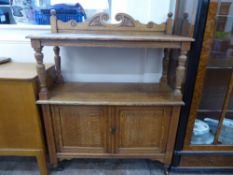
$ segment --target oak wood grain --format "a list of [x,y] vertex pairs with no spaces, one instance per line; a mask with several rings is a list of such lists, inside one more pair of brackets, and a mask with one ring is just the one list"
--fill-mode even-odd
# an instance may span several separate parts
[[170,165],[172,160],[174,147],[175,146],[176,134],[178,126],[179,119],[180,113],[180,111],[181,107],[173,107],[170,114],[171,116],[170,124],[169,128],[167,142],[166,147],[167,145],[166,149],[166,153],[164,163],[167,168],[169,168]]
[[143,24],[129,15],[124,13],[120,13],[116,14],[115,18],[119,23],[114,24],[112,23],[108,23],[109,18],[109,14],[104,12],[101,12],[96,14],[90,18],[85,21],[81,23],[76,22],[75,20],[71,20],[67,22],[63,22],[63,21],[57,19],[56,12],[55,10],[51,10],[51,32],[54,33],[60,33],[66,31],[67,29],[69,33],[79,33],[83,31],[87,32],[94,31],[97,33],[109,31],[107,32],[129,32],[131,33],[140,31],[145,32],[159,32],[170,33],[172,29],[172,22],[173,22],[172,18],[173,14],[171,13],[168,14],[168,21],[160,24],[157,24],[153,22],[149,22],[148,24]]
[[116,132],[118,141],[117,150],[117,154],[125,153],[130,154],[136,154],[140,155],[147,154],[147,155],[152,154],[163,153],[167,140],[166,140],[168,133],[169,116],[166,116],[167,113],[165,112],[170,110],[167,106],[166,108],[160,107],[117,107],[116,112],[117,119],[117,123]]
[[42,114],[44,121],[43,119],[44,124],[46,137],[48,150],[50,163],[55,167],[57,167],[58,163],[58,158],[57,160],[56,154],[57,150],[56,149],[54,127],[52,123],[52,114],[51,110],[53,110],[47,105],[42,105],[42,109],[43,115]]
[[91,153],[89,152],[98,153],[103,153],[107,151],[106,136],[107,124],[105,108],[101,107],[97,107],[91,106],[93,107],[77,106],[57,106],[59,107],[54,106],[53,122],[55,133],[56,144],[57,148],[57,152],[76,152]]
[[177,96],[173,94],[173,90],[168,87],[161,87],[157,84],[151,84],[129,83],[70,83],[66,83],[64,84],[60,84],[54,87],[50,92],[51,97],[47,100],[40,100],[36,102],[39,104],[71,104],[75,105],[79,104],[84,105],[168,105],[166,106],[175,105],[182,105],[184,104],[181,98],[181,96]]
[[145,33],[147,34],[141,33],[136,34],[138,35],[132,34],[97,34],[93,33],[93,34],[82,33],[76,34],[68,33],[62,34],[64,33],[58,34],[47,33],[43,33],[39,35],[33,34],[35,35],[29,35],[25,38],[33,39],[48,40],[67,40],[71,41],[74,40],[76,41],[83,40],[106,41],[141,41],[166,42],[193,42],[194,40],[193,38],[175,35],[164,34],[160,34],[154,35],[156,34],[151,34]]
[[230,156],[218,156],[210,155],[206,155],[204,156],[182,156],[181,159],[180,166],[183,167],[196,167],[211,168],[228,167],[233,167],[233,160],[232,162],[233,156],[229,155]]
[[57,83],[63,83],[64,81],[61,71],[61,61],[60,52],[60,48],[57,46],[56,46],[53,48],[55,56],[54,57],[55,64],[56,70],[56,77],[57,77],[56,79]]

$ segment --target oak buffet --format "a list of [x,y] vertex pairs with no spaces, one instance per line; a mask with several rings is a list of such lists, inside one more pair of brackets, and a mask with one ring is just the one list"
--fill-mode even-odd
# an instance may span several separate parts
[[[108,15],[104,13],[100,13],[83,23],[77,23],[74,21],[64,22],[57,20],[55,11],[52,11],[51,22],[51,33],[27,36],[31,39],[32,46],[35,51],[35,56],[37,63],[37,70],[41,87],[39,95],[40,99],[36,102],[41,105],[43,109],[43,114],[51,163],[56,166],[59,160],[75,158],[142,158],[156,160],[164,163],[165,167],[169,167],[172,157],[180,109],[183,104],[181,88],[185,74],[186,55],[190,48],[190,43],[194,40],[191,38],[171,35],[172,29],[172,14],[170,14],[167,22],[160,24],[150,23],[146,25],[142,24],[126,14],[121,13],[116,16],[116,20],[121,22],[118,24],[107,24]],[[139,48],[160,48],[165,49],[165,54],[163,66],[163,75],[159,84],[119,83],[70,83],[64,82],[61,72],[61,59],[59,53],[59,46],[96,47]],[[43,46],[54,46],[55,61],[57,76],[57,84],[51,89],[47,88],[44,64],[42,50]],[[172,83],[168,83],[168,75],[169,49],[180,49],[181,52],[176,70],[176,82]]]

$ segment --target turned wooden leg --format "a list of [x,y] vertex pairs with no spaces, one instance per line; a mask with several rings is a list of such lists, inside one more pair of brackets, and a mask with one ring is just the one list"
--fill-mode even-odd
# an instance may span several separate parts
[[62,83],[64,82],[63,77],[61,73],[61,61],[60,52],[60,48],[57,46],[55,46],[53,50],[54,50],[55,58],[54,56],[55,61],[56,75],[57,79],[57,83]]
[[176,71],[176,82],[175,95],[179,96],[183,96],[182,95],[181,91],[183,82],[184,82],[186,69],[187,53],[188,51],[187,50],[182,48],[181,50],[181,54],[178,59],[178,65]]
[[37,161],[40,172],[41,175],[48,175],[48,171],[47,166],[46,159],[44,151],[40,151],[42,152],[38,153],[37,157]]
[[40,46],[37,46],[39,47],[34,47],[35,52],[35,56],[37,63],[37,71],[40,83],[40,86],[39,99],[44,100],[48,99],[49,97],[48,90],[46,82],[46,71],[45,66],[43,62],[43,57],[42,48],[44,47]]
[[164,49],[164,54],[163,63],[163,67],[162,76],[160,81],[160,85],[166,85],[168,81],[167,80],[168,76],[167,78],[168,72],[168,66],[170,53],[170,49]]

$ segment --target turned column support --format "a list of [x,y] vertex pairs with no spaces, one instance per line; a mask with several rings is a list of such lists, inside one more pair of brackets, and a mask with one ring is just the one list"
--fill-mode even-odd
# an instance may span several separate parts
[[168,82],[168,68],[170,53],[170,49],[164,49],[164,53],[163,64],[162,76],[160,80],[160,85],[166,85]]
[[62,83],[64,82],[63,77],[61,73],[61,61],[60,52],[60,48],[57,46],[56,46],[53,48],[55,56],[54,57],[55,63],[56,73],[57,83]]
[[41,46],[40,41],[35,40],[33,41],[32,42],[32,46],[35,52],[35,54],[34,54],[37,64],[36,66],[37,70],[38,78],[39,76],[40,86],[39,99],[44,100],[48,99],[49,98],[49,94],[46,81],[46,70],[45,66],[43,62],[43,57],[44,57],[42,52],[43,46]]
[[176,83],[175,90],[174,92],[176,96],[182,96],[182,86],[184,82],[185,78],[186,68],[187,56],[188,50],[189,52],[190,44],[188,43],[184,43],[183,45],[182,43],[181,51],[180,55],[178,59],[178,65],[176,69]]

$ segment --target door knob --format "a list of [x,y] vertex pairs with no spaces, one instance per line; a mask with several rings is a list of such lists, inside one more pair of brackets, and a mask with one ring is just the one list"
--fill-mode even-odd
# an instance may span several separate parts
[[116,128],[111,128],[111,134],[114,134],[112,135],[116,134]]

